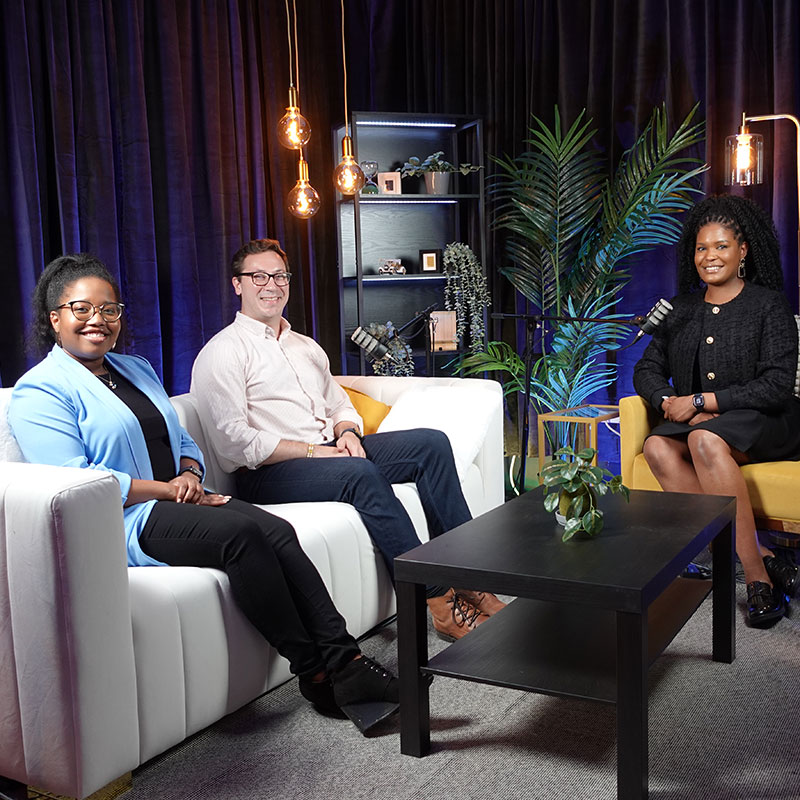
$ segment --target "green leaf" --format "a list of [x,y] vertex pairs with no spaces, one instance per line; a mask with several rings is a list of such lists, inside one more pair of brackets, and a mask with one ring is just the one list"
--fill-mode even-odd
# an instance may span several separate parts
[[577,457],[589,462],[595,457],[597,451],[592,448],[585,448],[580,451],[577,455]]
[[559,494],[551,493],[546,496],[544,500],[544,507],[546,511],[551,512],[555,511],[558,507],[559,503]]

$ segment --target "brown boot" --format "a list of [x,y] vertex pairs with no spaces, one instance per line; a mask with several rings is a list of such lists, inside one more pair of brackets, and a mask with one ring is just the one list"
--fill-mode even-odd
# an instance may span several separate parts
[[496,595],[488,592],[480,592],[472,590],[456,589],[456,593],[470,604],[474,606],[487,616],[492,616],[504,608],[507,604],[499,599]]
[[487,620],[488,616],[467,601],[451,588],[443,596],[429,598],[427,602],[433,621],[434,627],[439,637],[447,641],[454,641],[461,638]]

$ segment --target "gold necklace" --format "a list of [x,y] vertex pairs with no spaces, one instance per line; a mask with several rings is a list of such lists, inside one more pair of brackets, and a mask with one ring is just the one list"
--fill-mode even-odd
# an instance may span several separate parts
[[103,382],[108,388],[112,390],[116,390],[117,386],[112,377],[110,366],[104,361],[104,365],[106,372],[102,374],[98,374],[95,376]]

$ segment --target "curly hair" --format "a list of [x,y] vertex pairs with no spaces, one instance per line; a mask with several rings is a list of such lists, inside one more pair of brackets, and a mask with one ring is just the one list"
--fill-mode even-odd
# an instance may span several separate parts
[[699,290],[703,285],[695,268],[694,255],[697,234],[702,227],[710,223],[717,223],[732,231],[738,243],[747,242],[748,250],[745,259],[745,280],[774,289],[783,289],[783,280],[777,236],[773,220],[761,207],[747,198],[731,195],[715,195],[707,198],[697,204],[687,213],[677,251],[679,292],[685,293]]
[[33,324],[29,339],[29,349],[38,354],[50,348],[56,340],[55,333],[50,321],[50,312],[58,306],[67,288],[72,284],[85,277],[98,277],[111,285],[118,301],[120,294],[119,289],[115,280],[100,260],[88,253],[61,255],[49,263],[38,280],[32,296],[33,316]]
[[278,254],[283,261],[287,272],[289,268],[288,258],[278,241],[273,239],[256,239],[248,242],[244,245],[233,255],[231,263],[231,273],[233,277],[237,277],[241,270],[245,259],[248,255],[252,255],[269,252],[274,252]]

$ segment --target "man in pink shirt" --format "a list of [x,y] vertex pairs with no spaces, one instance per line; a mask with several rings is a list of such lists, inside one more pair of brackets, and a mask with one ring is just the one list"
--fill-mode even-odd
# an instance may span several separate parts
[[[235,473],[239,498],[261,504],[316,501],[341,501],[355,506],[393,576],[393,559],[420,544],[407,513],[392,491],[391,483],[415,482],[432,538],[471,519],[457,475],[449,440],[440,430],[418,429],[361,436],[360,418],[343,390],[332,377],[327,356],[315,341],[294,331],[282,315],[288,301],[290,277],[286,255],[276,240],[262,239],[246,243],[232,258],[232,283],[242,302],[235,321],[207,342],[194,363],[191,391],[197,399],[202,417],[213,422],[208,433],[224,470]],[[449,641],[463,636],[505,605],[490,593],[430,587],[428,603],[437,632]]]

